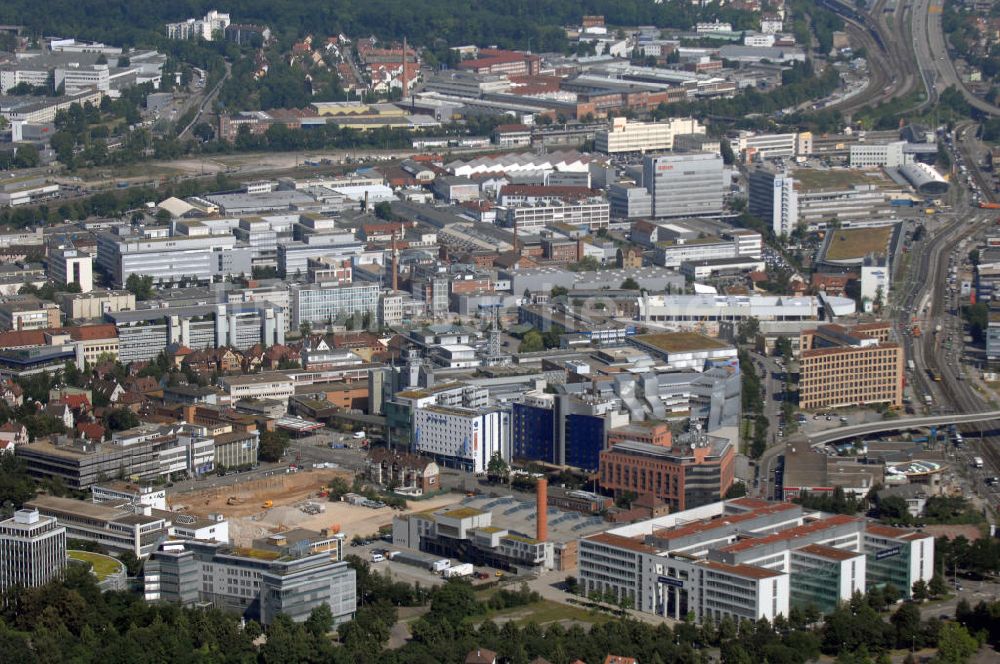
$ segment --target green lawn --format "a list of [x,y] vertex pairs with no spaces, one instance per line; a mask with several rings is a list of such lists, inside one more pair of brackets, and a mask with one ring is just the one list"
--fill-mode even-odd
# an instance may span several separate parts
[[86,562],[90,564],[92,570],[97,577],[98,581],[102,581],[112,574],[117,573],[122,567],[122,563],[112,557],[96,553],[78,550],[70,550],[66,552],[70,559]]

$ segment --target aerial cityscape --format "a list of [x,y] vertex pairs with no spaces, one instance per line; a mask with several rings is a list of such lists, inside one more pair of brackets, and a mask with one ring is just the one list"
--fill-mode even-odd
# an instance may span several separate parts
[[159,3],[148,0],[3,0],[0,16],[0,661],[21,663],[646,664],[983,664],[1000,660],[1000,3],[981,0],[488,0],[301,0]]

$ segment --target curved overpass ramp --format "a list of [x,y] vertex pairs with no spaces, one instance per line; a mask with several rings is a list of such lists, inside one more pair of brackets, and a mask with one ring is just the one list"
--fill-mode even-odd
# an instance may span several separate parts
[[1000,410],[994,410],[974,413],[965,413],[920,417],[902,418],[866,424],[849,426],[804,435],[810,446],[822,445],[846,439],[913,428],[984,422],[996,420],[1000,421]]

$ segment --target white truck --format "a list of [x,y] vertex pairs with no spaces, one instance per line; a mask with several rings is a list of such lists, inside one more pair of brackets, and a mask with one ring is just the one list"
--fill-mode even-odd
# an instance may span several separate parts
[[443,570],[442,573],[443,578],[447,579],[471,576],[474,572],[474,566],[470,563],[463,563],[455,565]]
[[439,559],[431,563],[431,570],[434,572],[442,572],[450,567],[451,567],[451,561],[448,559]]
[[974,468],[983,468],[984,466],[984,462],[982,458],[982,457],[977,456],[973,458],[973,464],[972,464]]

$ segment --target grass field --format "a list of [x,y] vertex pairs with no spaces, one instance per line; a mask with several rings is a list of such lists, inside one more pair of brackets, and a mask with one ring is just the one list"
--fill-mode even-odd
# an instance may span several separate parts
[[71,559],[89,563],[99,582],[102,581],[110,575],[116,573],[121,569],[122,565],[118,560],[106,555],[86,551],[76,550],[68,550],[67,555]]
[[826,254],[827,260],[844,260],[863,257],[870,253],[884,253],[888,241],[893,230],[892,226],[875,228],[838,230],[833,233]]

